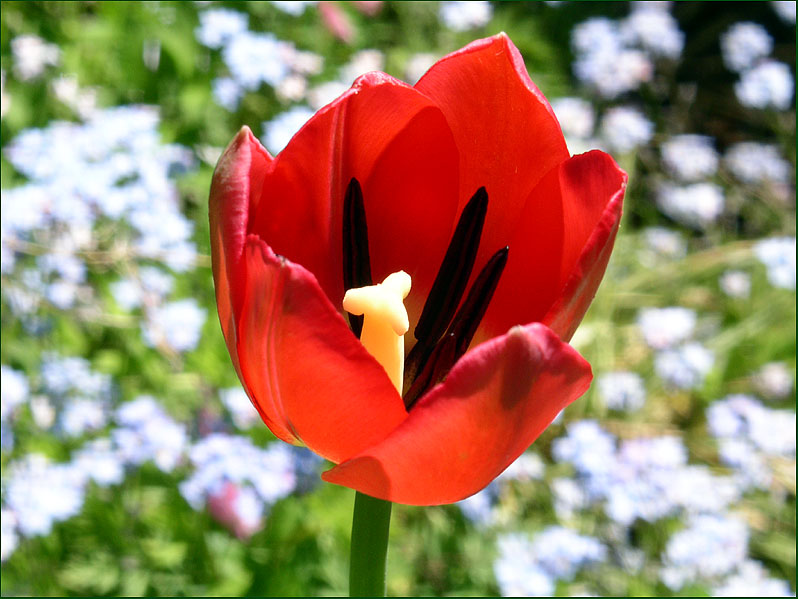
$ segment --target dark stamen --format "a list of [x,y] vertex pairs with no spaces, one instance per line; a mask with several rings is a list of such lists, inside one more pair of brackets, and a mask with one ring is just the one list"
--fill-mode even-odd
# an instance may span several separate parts
[[408,364],[418,344],[407,358],[405,382],[410,381],[408,390],[403,399],[408,410],[412,407],[419,397],[443,379],[455,363],[467,350],[492,298],[508,259],[509,247],[505,246],[494,254],[480,272],[461,307],[458,311],[444,337],[436,347],[424,356],[420,351],[411,365],[416,371],[408,377],[407,370]]
[[457,346],[457,337],[448,333],[435,347],[421,372],[415,379],[403,397],[406,408],[409,411],[420,397],[444,377],[453,364]]
[[410,351],[405,359],[404,370],[403,389],[409,389],[419,375],[421,367],[427,362],[434,347],[434,342],[426,342],[418,341]]
[[464,207],[443,260],[426,301],[414,332],[414,336],[418,341],[406,358],[404,370],[404,388],[409,388],[429,359],[435,345],[450,322],[461,300],[475,261],[487,211],[488,197],[485,187],[480,187]]
[[448,248],[431,289],[414,332],[415,339],[432,345],[437,341],[446,329],[459,304],[474,265],[487,210],[488,196],[485,187],[480,187],[463,210]]
[[[372,285],[368,241],[368,232],[362,191],[359,183],[356,178],[352,178],[348,185],[345,193],[343,211],[343,271],[344,291],[351,289]],[[362,331],[363,321],[363,316],[357,316],[349,314],[350,327],[358,339]]]
[[446,334],[453,334],[457,339],[457,346],[455,354],[455,361],[465,353],[485,313],[495,291],[507,262],[509,251],[509,246],[505,246],[494,254],[483,268],[472,286],[466,299],[454,319]]

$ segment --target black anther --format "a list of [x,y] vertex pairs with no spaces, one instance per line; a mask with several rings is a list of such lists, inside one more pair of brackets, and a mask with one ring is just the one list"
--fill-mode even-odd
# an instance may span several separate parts
[[416,402],[425,392],[443,379],[456,360],[457,338],[451,334],[447,334],[432,351],[422,371],[415,379],[403,398],[407,411],[411,409]]
[[417,344],[410,353],[405,363],[405,384],[408,389],[403,398],[408,411],[424,393],[442,380],[456,362],[467,350],[492,298],[508,259],[509,247],[505,246],[494,254],[479,273],[467,296],[441,341],[431,350],[418,349],[421,343]]
[[404,368],[404,372],[403,389],[409,389],[419,375],[421,369],[428,360],[434,348],[434,342],[424,342],[418,341],[410,351],[405,359]]
[[[359,182],[353,176],[348,185],[344,196],[343,217],[343,271],[344,291],[351,289],[372,285],[368,241],[368,233],[363,196]],[[350,327],[358,339],[362,331],[363,317],[349,314]]]
[[509,246],[505,246],[494,254],[483,268],[472,286],[466,299],[452,322],[447,333],[455,336],[457,340],[456,354],[455,361],[465,353],[485,313],[495,291],[507,262],[509,251]]
[[480,187],[469,201],[463,210],[447,250],[414,331],[416,339],[428,346],[434,344],[446,329],[460,302],[475,262],[488,205],[488,197],[485,187]]

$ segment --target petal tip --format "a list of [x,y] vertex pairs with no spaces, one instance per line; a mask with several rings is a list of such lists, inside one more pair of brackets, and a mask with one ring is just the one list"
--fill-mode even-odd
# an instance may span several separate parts
[[388,475],[380,461],[373,456],[361,456],[345,461],[322,473],[321,478],[326,482],[349,487],[358,491],[383,500],[391,501],[391,483]]
[[254,137],[254,135],[248,125],[244,124],[239,130],[239,131],[236,136],[236,139],[241,139],[245,136]]
[[243,125],[236,134],[228,146],[226,152],[232,149],[237,149],[246,144],[258,143],[257,140],[251,130],[247,125]]
[[352,87],[354,89],[359,89],[378,86],[387,84],[392,85],[400,85],[408,88],[407,84],[395,78],[388,74],[381,71],[369,71],[357,77],[354,81]]
[[515,47],[511,39],[508,34],[504,31],[500,31],[500,32],[491,37],[490,39],[502,42],[505,46],[510,47],[510,46]]
[[271,162],[272,158],[268,151],[262,145],[247,125],[243,125],[230,142],[218,160],[214,172],[214,178],[216,178],[217,174],[227,168],[231,168],[233,164],[237,164],[242,157],[248,165],[252,160],[251,155],[258,152],[265,160],[267,164]]

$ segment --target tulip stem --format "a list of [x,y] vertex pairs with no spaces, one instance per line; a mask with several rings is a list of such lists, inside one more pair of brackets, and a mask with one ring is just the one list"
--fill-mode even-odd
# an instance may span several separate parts
[[363,596],[384,597],[386,592],[386,569],[388,540],[392,503],[356,491],[355,499],[350,552],[350,597]]

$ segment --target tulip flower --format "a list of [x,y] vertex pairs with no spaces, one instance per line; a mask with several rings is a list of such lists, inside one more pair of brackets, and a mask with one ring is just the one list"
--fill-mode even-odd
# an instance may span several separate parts
[[[278,156],[272,157],[245,126],[222,155],[213,176],[210,197],[212,258],[218,310],[227,347],[242,384],[267,426],[283,441],[304,445],[336,464],[322,478],[386,501],[422,505],[455,502],[481,490],[526,450],[564,407],[587,391],[592,376],[590,366],[568,343],[594,296],[608,262],[620,220],[626,175],[608,155],[598,150],[570,157],[559,123],[546,99],[528,76],[519,52],[504,33],[474,42],[438,61],[413,87],[380,72],[357,78],[350,90],[315,114]],[[361,321],[342,309],[346,291],[382,281],[403,270],[412,282],[402,287],[409,328],[404,338],[404,374],[390,375],[359,340]]]

